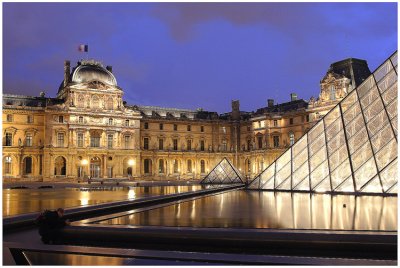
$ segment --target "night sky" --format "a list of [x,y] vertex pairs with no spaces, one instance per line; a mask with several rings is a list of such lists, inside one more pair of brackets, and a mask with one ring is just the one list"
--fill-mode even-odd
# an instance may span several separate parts
[[[221,113],[230,111],[232,99],[240,99],[241,110],[250,111],[266,106],[267,99],[272,98],[279,103],[289,101],[289,93],[296,92],[299,98],[308,99],[319,94],[319,82],[325,74],[331,63],[350,57],[366,59],[372,71],[397,49],[397,3],[117,3],[3,3],[3,93],[38,96],[40,91],[46,91],[46,96],[54,97],[63,78],[63,63],[67,58],[75,67],[77,60],[88,57],[102,61],[104,65],[112,65],[118,84],[125,91],[124,100],[131,104],[193,109],[200,108]],[[89,55],[77,51],[78,44],[89,44]]]

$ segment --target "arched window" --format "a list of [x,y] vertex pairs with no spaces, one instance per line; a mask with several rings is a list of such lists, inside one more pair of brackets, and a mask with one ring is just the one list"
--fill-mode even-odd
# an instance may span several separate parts
[[201,173],[205,173],[205,161],[203,160],[201,160],[200,163],[201,170],[200,171]]
[[60,156],[58,156],[55,160],[55,171],[54,175],[61,175],[65,176],[66,174],[66,161],[64,157]]
[[187,160],[187,171],[188,173],[192,173],[192,160],[188,159],[190,160]]
[[31,174],[32,172],[32,158],[30,157],[26,157],[24,160],[24,174]]
[[294,144],[295,140],[294,134],[295,133],[291,132],[289,133],[290,145],[290,146]]
[[5,164],[4,173],[7,174],[11,174],[12,171],[11,166],[12,168],[12,158],[10,156],[6,156],[8,157],[5,157]]
[[112,97],[111,99],[110,97],[107,101],[107,109],[109,110],[113,110],[113,105],[114,107],[113,101]]
[[164,161],[165,160],[161,159],[159,161],[159,173],[164,173]]

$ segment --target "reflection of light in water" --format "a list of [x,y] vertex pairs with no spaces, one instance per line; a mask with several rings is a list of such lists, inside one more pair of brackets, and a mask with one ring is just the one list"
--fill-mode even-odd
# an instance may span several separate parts
[[192,204],[191,212],[190,217],[192,220],[195,219],[196,211],[196,205],[195,207],[196,202],[195,200]]
[[132,199],[136,198],[136,194],[135,190],[131,189],[128,191],[128,199]]
[[176,214],[177,218],[180,218],[181,214],[180,216],[181,212],[181,205],[180,202],[177,206],[177,216]]
[[81,205],[83,206],[88,205],[89,201],[90,194],[89,193],[89,192],[83,191],[84,192],[80,192],[80,197]]

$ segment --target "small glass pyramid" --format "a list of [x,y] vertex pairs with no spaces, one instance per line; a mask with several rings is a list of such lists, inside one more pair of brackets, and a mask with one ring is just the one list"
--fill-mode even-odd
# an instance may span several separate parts
[[229,184],[244,183],[243,177],[239,171],[235,168],[227,158],[223,158],[214,168],[201,182],[201,184]]

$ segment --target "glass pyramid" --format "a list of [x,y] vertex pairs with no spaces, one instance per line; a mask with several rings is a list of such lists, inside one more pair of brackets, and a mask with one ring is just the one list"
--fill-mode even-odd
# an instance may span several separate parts
[[243,177],[239,171],[235,168],[227,158],[223,158],[214,168],[201,182],[201,184],[225,184],[244,183],[243,181]]
[[248,187],[250,189],[323,192],[372,193],[397,193],[397,89],[397,51],[387,60],[357,88],[353,90],[314,126],[275,161],[257,176]]

